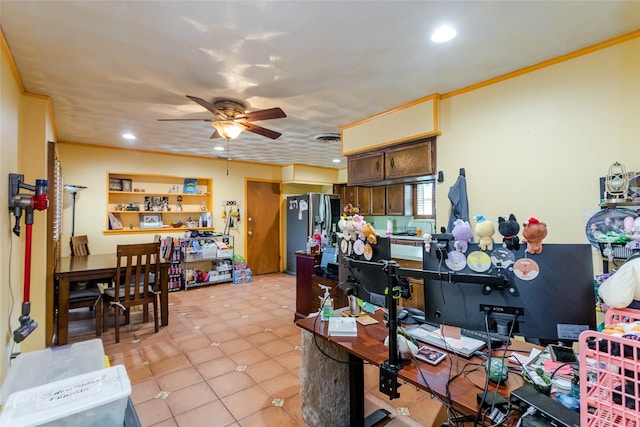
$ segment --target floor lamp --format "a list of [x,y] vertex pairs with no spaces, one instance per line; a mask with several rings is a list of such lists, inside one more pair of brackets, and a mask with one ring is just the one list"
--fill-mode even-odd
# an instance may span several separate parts
[[74,236],[75,228],[75,210],[76,196],[78,192],[82,190],[87,188],[86,186],[72,185],[68,184],[70,185],[64,185],[65,190],[66,190],[71,194],[72,198],[72,227],[71,234],[72,238]]

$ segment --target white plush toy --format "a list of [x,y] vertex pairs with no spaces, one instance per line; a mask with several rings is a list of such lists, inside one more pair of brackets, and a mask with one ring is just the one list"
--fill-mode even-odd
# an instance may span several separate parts
[[640,256],[637,255],[632,258],[628,259],[618,270],[598,287],[598,294],[605,304],[610,307],[617,308],[621,308],[634,307],[640,303]]

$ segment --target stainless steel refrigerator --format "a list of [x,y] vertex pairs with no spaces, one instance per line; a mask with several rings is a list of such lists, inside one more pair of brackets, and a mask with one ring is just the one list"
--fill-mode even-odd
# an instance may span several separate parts
[[341,213],[340,195],[317,193],[308,193],[301,195],[287,197],[286,207],[287,211],[286,238],[287,246],[286,250],[287,256],[286,272],[290,274],[296,274],[296,251],[305,251],[308,238],[316,232],[319,232],[323,239],[323,243],[328,244],[334,239]]

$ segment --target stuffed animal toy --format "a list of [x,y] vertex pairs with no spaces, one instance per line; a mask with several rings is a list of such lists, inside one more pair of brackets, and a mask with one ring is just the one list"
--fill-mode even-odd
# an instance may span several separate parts
[[623,230],[626,236],[631,240],[627,243],[626,248],[630,250],[640,250],[640,216],[636,218],[630,216],[624,217],[623,226]]
[[474,217],[476,218],[477,223],[475,227],[475,232],[478,237],[479,241],[479,245],[480,249],[489,251],[493,250],[493,245],[494,241],[493,236],[495,232],[495,229],[492,223],[487,220],[483,215],[478,215]]
[[366,239],[366,237],[363,233],[363,228],[366,223],[363,216],[358,214],[354,214],[352,218],[357,236],[358,238],[362,240]]
[[640,256],[633,255],[623,263],[614,274],[613,274],[598,286],[598,295],[608,307],[619,308],[629,308],[640,309]]
[[526,251],[531,254],[540,254],[542,251],[542,241],[547,235],[547,225],[543,222],[541,222],[532,216],[529,220],[523,223],[523,240],[527,245]]
[[365,237],[368,242],[369,243],[373,245],[377,244],[377,238],[379,235],[375,230],[375,228],[369,223],[365,223],[362,227],[362,233]]
[[503,243],[506,248],[510,250],[520,250],[520,244],[518,234],[520,230],[520,226],[516,218],[513,213],[509,215],[508,219],[501,217],[498,218],[498,229],[499,233],[503,236]]
[[472,241],[473,235],[472,229],[470,223],[461,219],[457,219],[454,223],[452,234],[455,240],[454,245],[455,249],[462,253],[466,253],[468,248],[468,243]]
[[355,222],[353,219],[348,219],[339,222],[338,225],[342,233],[342,237],[346,240],[349,241],[353,240],[354,242],[357,238],[357,234]]

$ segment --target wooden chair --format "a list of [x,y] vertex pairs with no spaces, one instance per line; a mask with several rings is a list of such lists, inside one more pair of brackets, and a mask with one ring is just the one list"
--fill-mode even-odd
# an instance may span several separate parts
[[[119,343],[120,310],[124,311],[126,322],[130,322],[130,308],[139,305],[143,305],[143,321],[148,322],[148,312],[149,304],[153,305],[153,313],[155,330],[156,334],[159,329],[158,306],[160,277],[159,273],[160,261],[160,242],[149,243],[117,245],[117,265],[115,286],[105,290],[102,297],[102,331],[108,330],[108,315],[110,306],[114,308],[115,316],[115,327],[116,343]],[[96,320],[97,329],[99,329],[100,321]],[[97,330],[98,337],[101,331]],[[101,316],[96,312],[97,317]]]
[[[72,282],[69,294],[69,309],[73,309],[87,307],[91,310],[95,309],[99,302],[101,296],[101,292],[94,280],[89,282]],[[72,236],[70,240],[71,252],[71,256],[84,256],[89,255],[88,237],[85,235],[81,236]]]
[[71,256],[85,256],[90,254],[89,249],[88,242],[88,238],[85,234],[80,236],[72,236],[70,240],[71,252]]

